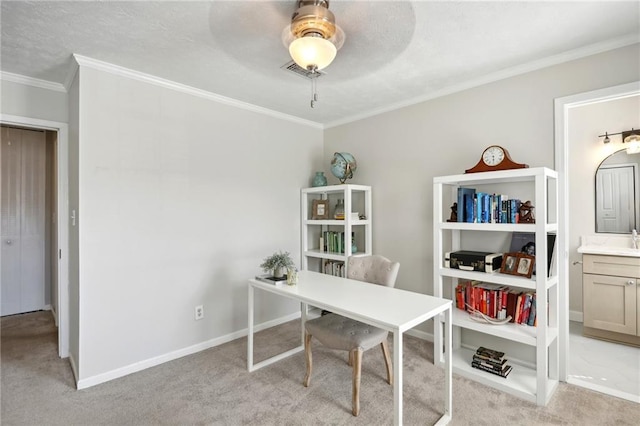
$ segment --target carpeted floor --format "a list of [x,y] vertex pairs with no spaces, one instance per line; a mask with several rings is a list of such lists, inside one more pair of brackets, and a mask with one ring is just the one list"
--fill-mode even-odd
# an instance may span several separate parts
[[[298,354],[252,373],[246,371],[246,339],[241,339],[88,389],[76,391],[69,363],[57,357],[57,333],[49,311],[1,318],[1,425],[7,425],[312,425],[380,425],[392,423],[392,387],[386,384],[383,357],[376,347],[364,355],[361,389],[361,415],[356,418],[351,415],[351,374],[346,362],[346,353],[330,351],[318,345],[314,346],[314,370],[310,388],[301,385],[304,374],[304,353]],[[562,383],[548,407],[541,407],[454,375],[453,388],[454,404],[452,425],[640,425],[640,405]],[[432,344],[406,336],[404,351],[404,423],[408,425],[433,424],[442,414],[444,373],[432,364]],[[256,337],[256,361],[266,358],[284,347],[293,347],[299,342],[299,326],[295,321],[259,333]]]

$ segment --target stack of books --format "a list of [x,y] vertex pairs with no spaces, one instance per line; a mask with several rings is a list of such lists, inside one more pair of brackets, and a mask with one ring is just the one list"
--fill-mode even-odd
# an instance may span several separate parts
[[271,275],[267,274],[265,275],[259,275],[255,276],[256,280],[274,285],[278,286],[286,283],[287,277],[286,275],[285,275],[281,277],[275,277]]
[[506,378],[512,369],[512,366],[506,364],[507,360],[504,356],[504,353],[490,349],[480,347],[473,356],[472,367]]

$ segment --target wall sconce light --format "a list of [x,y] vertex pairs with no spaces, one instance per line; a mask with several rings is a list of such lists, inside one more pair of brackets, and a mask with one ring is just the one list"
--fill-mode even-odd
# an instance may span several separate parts
[[640,130],[634,130],[633,128],[629,131],[625,131],[621,132],[622,136],[623,143],[628,143],[627,152],[629,154],[633,154],[640,153]]
[[609,136],[620,135],[624,144],[630,144],[626,146],[627,153],[630,154],[640,153],[640,129],[636,129],[632,128],[631,130],[614,133],[609,134],[607,131],[604,135],[599,135],[599,137],[603,137],[603,143],[607,145],[611,141]]

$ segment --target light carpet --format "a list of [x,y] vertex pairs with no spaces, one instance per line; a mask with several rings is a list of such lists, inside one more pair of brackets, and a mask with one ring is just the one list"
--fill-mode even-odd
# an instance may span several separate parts
[[[246,337],[84,390],[76,390],[68,361],[57,357],[57,332],[50,312],[38,312],[1,318],[1,425],[341,425],[387,425],[393,422],[392,387],[385,383],[385,368],[381,351],[375,348],[365,352],[363,359],[361,390],[361,412],[358,418],[351,415],[351,371],[346,362],[346,353],[328,350],[316,343],[313,348],[314,369],[309,389],[302,386],[305,368],[304,353],[300,353],[252,373],[246,370]],[[640,425],[640,404],[634,403],[562,383],[547,407],[541,407],[453,374],[453,425]],[[407,336],[404,341],[404,423],[408,425],[431,425],[442,415],[444,372],[433,365],[432,343]],[[300,343],[299,322],[293,321],[256,334],[254,358],[258,361]]]

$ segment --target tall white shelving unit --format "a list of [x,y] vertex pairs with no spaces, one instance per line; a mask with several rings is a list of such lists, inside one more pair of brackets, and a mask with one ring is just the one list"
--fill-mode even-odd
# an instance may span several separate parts
[[[307,188],[301,189],[301,269],[321,271],[322,261],[327,260],[345,262],[345,274],[347,271],[346,259],[352,255],[372,255],[372,213],[371,186],[348,184],[327,186]],[[351,244],[345,244],[344,253],[335,253],[323,251],[319,245],[319,239],[322,232],[328,230],[342,232],[348,237],[354,233],[358,249],[356,253],[351,253]],[[324,200],[329,200],[330,214],[330,219],[312,220],[312,203],[313,199]],[[334,206],[338,199],[344,199],[345,220],[333,219]],[[366,219],[352,219],[350,212],[357,212]]]
[[[529,168],[523,169],[455,175],[434,178],[434,295],[440,297],[453,297],[459,279],[480,281],[505,285],[521,291],[535,291],[537,295],[537,327],[518,324],[492,325],[480,323],[470,319],[468,313],[460,309],[453,309],[453,345],[452,356],[455,373],[543,406],[548,403],[558,385],[559,341],[558,323],[559,291],[557,266],[548,274],[547,249],[547,233],[559,233],[558,226],[557,172],[547,168]],[[506,274],[474,272],[443,267],[445,252],[465,249],[462,243],[465,232],[482,233],[482,238],[509,238],[499,233],[524,232],[535,233],[536,253],[536,274],[530,279]],[[536,224],[477,223],[446,222],[450,210],[448,200],[457,201],[457,187],[475,188],[479,191],[491,193],[505,185],[509,185],[511,198],[519,198],[518,189],[535,194],[531,200],[535,208]],[[508,347],[505,353],[513,369],[506,379],[471,367],[472,356],[477,346],[464,344],[461,337],[463,330],[467,330],[505,339]],[[515,348],[515,344],[535,347],[535,362],[516,364],[509,356],[508,348]],[[438,318],[434,326],[434,348],[436,365],[444,365],[443,327],[443,318]]]

